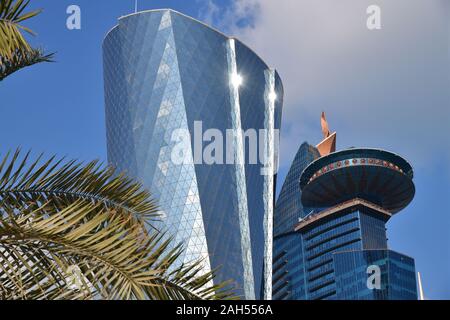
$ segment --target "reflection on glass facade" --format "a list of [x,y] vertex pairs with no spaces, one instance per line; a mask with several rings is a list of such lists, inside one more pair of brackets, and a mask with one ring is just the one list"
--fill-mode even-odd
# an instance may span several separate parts
[[[248,299],[270,297],[270,278],[266,275],[273,256],[266,254],[271,247],[272,236],[268,236],[271,223],[274,185],[274,176],[261,175],[261,170],[268,167],[275,168],[278,160],[275,144],[277,137],[269,132],[280,127],[283,93],[282,83],[277,73],[269,68],[255,53],[236,39],[232,39],[193,19],[171,10],[151,10],[119,18],[119,24],[108,33],[103,44],[108,160],[118,168],[141,180],[159,202],[164,218],[162,226],[175,236],[175,243],[184,242],[187,250],[179,261],[186,263],[201,258],[205,259],[205,270],[220,268],[216,281],[233,280],[238,286],[238,294]],[[211,142],[198,141],[195,130],[196,121],[201,121],[202,133],[209,129],[218,129],[225,138],[227,129],[266,129],[264,149],[273,156],[266,165],[248,163],[248,147],[244,136],[235,135],[232,140],[233,164],[207,164],[195,161],[197,149],[201,151]],[[179,141],[172,139],[177,129],[187,129],[191,136],[191,144],[182,152],[190,161],[177,165],[171,161],[172,152]],[[243,80],[240,86],[233,85],[231,80],[234,74],[239,74]]]
[[295,232],[291,232],[276,236],[274,242],[273,279],[273,300],[296,300],[303,299],[306,295],[304,261],[303,259],[302,240],[300,233]]
[[276,207],[274,225],[277,233],[274,240],[273,279],[273,298],[287,300],[308,300],[417,299],[414,259],[388,250],[386,224],[391,217],[408,205],[415,193],[412,168],[404,159],[395,154],[386,151],[374,149],[350,149],[331,153],[321,157],[310,152],[316,148],[303,144],[293,163],[282,189]]
[[[333,258],[336,270],[335,271],[336,287],[337,289],[336,298],[340,300],[417,300],[417,291],[415,277],[415,270],[414,259],[390,250],[365,250],[363,251],[356,251],[342,252],[334,254]],[[379,284],[380,290],[372,290],[367,287],[367,270],[373,266],[377,266],[381,272],[381,280]]]
[[[306,274],[306,298],[312,300],[336,298],[336,293],[337,287],[336,283],[335,264],[332,257],[335,253],[353,250],[376,249],[387,249],[387,242],[385,229],[384,227],[385,221],[372,216],[373,212],[369,212],[367,208],[354,206],[340,212],[338,217],[325,219],[319,224],[301,231],[303,243],[302,249],[304,253],[304,259]],[[367,281],[367,274],[363,275]]]

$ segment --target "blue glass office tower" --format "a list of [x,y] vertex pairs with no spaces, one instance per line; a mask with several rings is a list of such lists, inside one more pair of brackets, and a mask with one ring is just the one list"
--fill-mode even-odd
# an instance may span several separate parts
[[304,287],[303,277],[299,276],[301,274],[302,256],[301,236],[293,228],[304,215],[304,210],[301,201],[301,191],[299,183],[302,172],[311,162],[320,157],[319,151],[313,146],[305,142],[300,147],[294,159],[283,184],[278,198],[276,204],[274,215],[273,267],[273,299],[280,299],[291,300],[296,297],[304,295],[301,292]]
[[[303,207],[301,219],[274,239],[273,299],[305,299],[310,300],[333,299],[417,299],[414,259],[388,249],[385,224],[396,213],[408,205],[414,196],[413,171],[408,162],[396,154],[382,150],[353,148],[336,152],[331,148],[309,164],[302,172],[299,182],[300,191],[295,191],[296,196],[300,197]],[[274,218],[279,220],[279,214],[290,209],[278,210],[283,194],[280,194]],[[283,200],[285,208],[294,208],[287,205],[289,201]]]
[[[205,270],[221,267],[216,281],[233,279],[239,289],[238,294],[247,299],[271,298],[272,238],[272,224],[275,178],[274,173],[277,166],[276,131],[280,126],[283,97],[282,83],[276,71],[268,67],[256,54],[237,39],[230,38],[198,21],[171,10],[150,10],[119,18],[119,23],[106,36],[103,46],[108,161],[119,169],[141,180],[159,202],[164,218],[164,226],[175,238],[175,243],[183,242],[187,248],[179,263],[186,263],[201,258],[205,258]],[[197,158],[209,143],[201,134],[212,128],[226,136],[226,130],[264,130],[258,141],[268,159],[264,164],[249,162],[250,153],[246,135],[232,135],[230,150],[225,153],[232,158],[232,163],[205,163]],[[177,163],[173,161],[172,152],[179,144],[176,133],[181,129],[190,133],[189,143],[183,150],[185,162]],[[262,175],[263,169],[271,173]],[[202,128],[198,133],[198,123]]]

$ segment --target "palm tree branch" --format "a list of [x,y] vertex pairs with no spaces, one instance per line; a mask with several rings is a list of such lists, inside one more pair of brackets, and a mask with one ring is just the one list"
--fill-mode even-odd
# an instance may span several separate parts
[[29,0],[0,0],[0,81],[17,71],[23,68],[44,62],[53,62],[54,53],[46,54],[40,49],[32,48],[22,33],[23,31],[32,35],[35,35],[33,31],[21,23],[34,17],[43,11],[41,9],[35,10],[25,13],[24,12],[30,2]]
[[22,14],[29,4],[30,1],[20,0],[0,0],[0,56],[4,57],[8,59],[12,59],[17,49],[23,53],[31,50],[30,46],[20,31],[23,30],[31,34],[35,34],[29,29],[19,24],[39,14],[42,10],[36,10],[23,14]]
[[31,49],[27,51],[16,50],[15,54],[10,58],[5,58],[0,56],[0,82],[8,76],[22,69],[39,63],[46,62],[53,62],[54,53],[48,54],[43,53],[43,51],[39,49]]
[[23,202],[32,200],[44,203],[57,199],[61,206],[78,200],[86,200],[95,203],[101,203],[105,209],[119,210],[134,217],[135,221],[140,221],[150,227],[154,228],[150,221],[157,221],[159,216],[158,209],[154,201],[149,200],[149,192],[143,189],[141,184],[137,183],[121,174],[116,174],[114,169],[110,167],[102,167],[97,160],[84,165],[73,161],[66,162],[62,159],[57,161],[53,157],[41,164],[42,155],[28,166],[29,152],[20,160],[21,150],[17,150],[13,155],[7,154],[0,163],[0,199],[14,200]]
[[[172,246],[173,239],[158,231],[149,231],[143,224],[157,215],[158,207],[141,185],[121,174],[117,175],[111,167],[104,167],[96,161],[85,164],[52,157],[44,162],[42,154],[34,161],[30,161],[30,153],[23,155],[18,150],[0,160],[0,258],[0,297],[13,298],[68,298],[85,299],[95,297],[110,299],[220,299],[232,296],[228,290],[223,290],[224,284],[213,286],[214,271],[204,273],[202,261],[176,267],[177,261],[184,249],[181,245]],[[87,285],[74,293],[67,289],[66,269],[71,266],[79,268]]]
[[[0,206],[4,213],[0,215],[0,251],[6,247],[12,248],[16,263],[27,268],[28,278],[12,273],[7,274],[0,269],[0,279],[6,275],[17,282],[10,281],[11,286],[24,286],[19,282],[26,278],[32,284],[34,279],[39,279],[38,274],[48,282],[62,290],[65,283],[64,277],[55,273],[48,275],[48,267],[53,261],[43,265],[34,260],[28,263],[30,255],[36,257],[38,251],[41,257],[48,251],[51,255],[72,263],[84,270],[84,274],[91,284],[95,284],[95,293],[101,294],[105,298],[123,299],[129,297],[136,299],[155,299],[163,297],[185,299],[201,299],[214,297],[213,290],[199,290],[212,280],[213,274],[199,276],[201,269],[200,262],[188,267],[183,265],[173,272],[169,271],[182,251],[181,245],[168,250],[171,239],[160,233],[149,234],[143,233],[139,225],[130,228],[127,223],[130,218],[120,214],[112,215],[104,211],[101,205],[80,200],[56,214],[54,206],[48,205],[37,208],[34,203],[30,208],[24,208],[19,212],[7,201]],[[136,242],[136,236],[139,232],[144,239]],[[20,252],[28,252],[28,260],[21,256]],[[25,292],[29,291],[30,287],[25,287]],[[13,249],[18,246],[21,250]]]

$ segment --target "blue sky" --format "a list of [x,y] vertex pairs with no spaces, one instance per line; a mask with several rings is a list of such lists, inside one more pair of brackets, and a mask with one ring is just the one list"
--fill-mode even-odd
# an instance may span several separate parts
[[[281,185],[293,155],[300,144],[306,140],[313,144],[320,140],[320,111],[327,111],[331,129],[338,131],[338,148],[353,146],[379,147],[397,152],[406,157],[414,166],[417,192],[413,203],[388,224],[390,248],[415,258],[417,269],[422,273],[426,297],[433,299],[450,299],[450,207],[447,200],[450,196],[449,141],[450,102],[449,7],[445,0],[419,0],[377,1],[383,8],[383,29],[377,33],[369,33],[364,27],[366,6],[373,1],[347,0],[339,2],[327,0],[229,0],[225,1],[195,0],[140,0],[139,9],[169,7],[211,23],[219,28],[244,40],[281,73],[286,91],[286,101],[282,137],[282,164],[278,185]],[[84,160],[106,159],[101,43],[107,31],[116,24],[117,18],[134,10],[134,0],[33,0],[31,6],[45,9],[44,13],[26,24],[39,34],[31,42],[56,53],[56,63],[34,66],[13,75],[0,84],[0,154],[17,147]],[[82,12],[82,30],[70,32],[65,26],[67,16],[66,9],[71,4],[80,5]]]

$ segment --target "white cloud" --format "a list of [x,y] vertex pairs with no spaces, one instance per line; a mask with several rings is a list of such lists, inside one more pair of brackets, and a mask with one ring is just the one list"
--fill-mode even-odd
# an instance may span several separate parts
[[216,18],[220,11],[220,10],[219,6],[212,0],[207,0],[203,1],[199,1],[201,2],[200,14],[202,21],[210,25],[213,25]]
[[418,168],[440,154],[449,156],[450,152],[450,91],[448,34],[449,2],[445,0],[424,1],[418,0],[377,0],[382,10],[382,30],[370,32],[366,27],[366,9],[373,1],[361,0],[235,0],[229,8],[220,8],[212,0],[204,13],[211,23],[239,38],[251,47],[281,74],[285,88],[285,106],[283,120],[281,152],[284,166],[288,166],[298,146],[305,140],[316,144],[321,137],[319,116],[322,109],[327,112],[331,128],[338,131],[338,147],[359,146],[378,147],[396,151],[409,159]]

